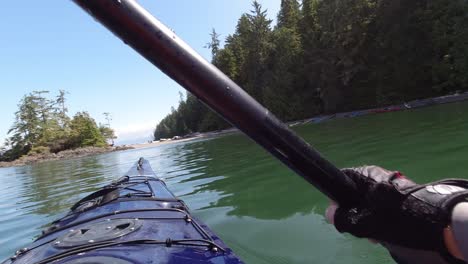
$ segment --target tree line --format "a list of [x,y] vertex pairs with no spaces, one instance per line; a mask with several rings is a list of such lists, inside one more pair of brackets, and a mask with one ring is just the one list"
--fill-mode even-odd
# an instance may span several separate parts
[[[207,47],[211,49],[213,63],[257,100],[284,121],[307,118],[319,114],[375,107],[446,94],[468,88],[468,1],[464,0],[301,0],[282,0],[275,27],[267,16],[267,11],[255,0],[252,5],[252,10],[239,18],[235,32],[225,38],[225,45],[221,47],[220,36],[214,29]],[[158,124],[154,132],[154,139],[164,138],[191,133],[222,129],[230,126],[190,94],[181,99],[178,106]]]
[[66,91],[60,90],[57,96],[51,97],[49,91],[34,91],[24,96],[19,103],[14,123],[8,132],[9,136],[6,141],[0,152],[0,161],[12,161],[24,155],[44,153],[56,153],[64,150],[90,146],[105,147],[116,138],[113,130],[110,126],[110,113],[104,113],[107,123],[97,125],[95,120],[86,112],[78,112],[71,118],[67,115],[68,110],[66,104]]

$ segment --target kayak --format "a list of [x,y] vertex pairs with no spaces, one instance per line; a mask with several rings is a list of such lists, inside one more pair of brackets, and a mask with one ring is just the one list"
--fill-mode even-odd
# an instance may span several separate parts
[[65,216],[51,223],[33,243],[26,247],[17,251],[10,259],[5,260],[3,264],[41,264],[45,263],[68,264],[136,264],[165,263],[178,264],[183,263],[206,264],[234,264],[243,263],[221,239],[204,224],[192,215],[184,202],[176,197],[167,187],[164,181],[156,176],[147,160],[140,158],[126,175],[78,201]]

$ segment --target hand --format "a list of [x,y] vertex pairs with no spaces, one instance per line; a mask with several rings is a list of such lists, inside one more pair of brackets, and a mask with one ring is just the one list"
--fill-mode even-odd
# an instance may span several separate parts
[[358,237],[365,237],[411,249],[440,252],[443,256],[448,254],[444,239],[444,229],[450,224],[450,213],[454,205],[468,196],[468,180],[447,180],[425,185],[419,185],[409,180],[399,172],[392,172],[376,166],[368,166],[358,168],[346,169],[342,171],[355,182],[362,196],[358,203],[347,207],[341,207],[331,206],[327,211],[327,218],[333,222],[338,231],[350,233]]
[[[464,259],[463,258],[457,246],[452,245],[452,249],[451,254],[456,257],[455,259],[450,257],[445,256],[441,256],[438,252],[423,250],[414,249],[403,247],[396,245],[384,242],[380,242],[372,239],[367,239],[374,244],[379,243],[388,250],[392,258],[399,264],[421,263],[428,264],[452,264],[457,263],[461,264],[466,263],[460,259]],[[338,208],[338,206],[335,202],[331,201],[331,203],[327,209],[325,215],[326,219],[329,223],[333,224],[334,218],[335,213]],[[455,242],[452,234],[448,236],[452,239],[452,243]],[[453,249],[454,246],[457,249]]]

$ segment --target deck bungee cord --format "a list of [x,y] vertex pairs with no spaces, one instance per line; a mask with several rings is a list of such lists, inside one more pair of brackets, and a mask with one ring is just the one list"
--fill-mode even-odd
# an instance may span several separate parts
[[55,221],[28,247],[18,250],[11,258],[2,263],[29,264],[60,263],[66,264],[105,263],[127,264],[146,263],[187,263],[187,259],[194,263],[216,263],[236,264],[243,263],[211,230],[192,215],[183,201],[172,194],[162,179],[157,177],[146,159],[140,158],[124,177],[118,179],[85,197],[72,206],[70,212],[63,217]]
[[[140,158],[125,176],[82,199],[73,206],[68,214],[52,223],[29,248],[17,251],[5,264],[55,263],[62,264],[107,263],[125,264],[134,263],[161,263],[234,264],[243,263],[222,240],[205,225],[191,215],[185,203],[170,192],[163,180],[156,176],[146,159]],[[172,32],[133,0],[73,0],[80,6],[148,60],[215,111],[326,195],[341,204],[353,203],[358,197],[355,183],[242,89],[214,66],[205,60]]]
[[[330,198],[339,204],[330,217],[337,230],[358,237],[375,239],[387,248],[397,263],[464,263],[461,251],[448,246],[450,240],[455,247],[457,235],[463,238],[468,225],[468,182],[462,179],[438,181],[424,185],[414,183],[397,171],[391,171],[375,166],[368,166],[339,170],[219,70],[199,55],[169,29],[133,0],[73,0],[81,7],[149,61],[298,174]],[[79,201],[66,216],[56,221],[29,247],[18,250],[5,264],[45,263],[66,264],[96,264],[107,263],[120,264],[163,263],[232,264],[243,263],[222,240],[205,225],[191,215],[186,205],[169,191],[165,183],[157,178],[146,160],[140,158],[126,176]],[[450,225],[462,220],[466,225],[456,234]],[[396,110],[391,107],[374,111],[383,112]],[[467,256],[466,243],[461,243]],[[461,205],[462,211],[455,210]],[[341,116],[337,114],[328,118]]]

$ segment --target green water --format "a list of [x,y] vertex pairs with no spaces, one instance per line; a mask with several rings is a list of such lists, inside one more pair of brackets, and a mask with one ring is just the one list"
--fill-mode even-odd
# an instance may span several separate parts
[[[31,241],[47,223],[61,215],[76,201],[108,181],[123,175],[139,156],[146,157],[160,176],[166,179],[169,187],[174,193],[184,199],[194,213],[215,230],[236,253],[248,263],[393,263],[387,253],[381,247],[336,232],[333,227],[325,223],[323,214],[328,202],[326,198],[242,135],[232,135],[210,140],[161,146],[149,149],[133,150],[65,161],[50,162],[32,166],[0,169],[0,258],[4,259]],[[321,124],[296,127],[299,134],[340,167],[368,164],[378,164],[388,168],[402,171],[418,182],[430,181],[445,177],[468,177],[468,103],[458,103],[416,110],[329,121]]]

